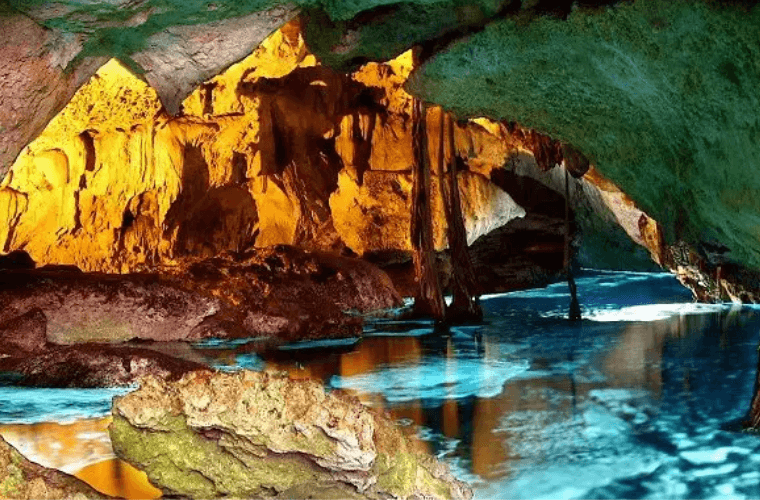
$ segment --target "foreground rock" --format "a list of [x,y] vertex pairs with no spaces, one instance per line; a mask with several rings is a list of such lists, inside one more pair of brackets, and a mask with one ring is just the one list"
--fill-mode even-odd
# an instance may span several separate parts
[[193,372],[174,384],[148,377],[139,390],[114,400],[111,436],[115,454],[146,472],[150,480],[166,494],[202,498],[237,497],[320,498],[471,498],[470,488],[452,477],[446,466],[429,456],[416,453],[410,441],[386,418],[364,407],[352,398],[336,393],[326,393],[320,384],[310,380],[293,381],[282,375],[246,371],[233,374]]
[[60,346],[47,342],[46,333],[47,319],[42,309],[36,308],[0,324],[0,371],[16,385],[40,387],[75,387],[82,388],[124,386],[133,384],[139,379],[147,375],[175,380],[189,371],[208,368],[200,363],[182,359],[146,348],[132,345],[122,345],[87,343],[70,346]]
[[372,265],[358,260],[317,253],[309,253],[289,247],[279,247],[257,251],[237,260],[220,258],[185,262],[177,267],[163,268],[158,272],[128,275],[109,275],[53,269],[7,271],[0,276],[0,324],[36,309],[41,310],[47,319],[47,341],[59,344],[147,339],[160,341],[179,340],[188,341],[209,337],[271,337],[283,340],[360,335],[362,319],[344,312],[352,310],[361,313],[400,305],[401,301],[387,275]]
[[56,470],[43,467],[28,460],[0,436],[0,498],[47,499],[74,499],[78,500],[111,498],[100,493],[77,478]]

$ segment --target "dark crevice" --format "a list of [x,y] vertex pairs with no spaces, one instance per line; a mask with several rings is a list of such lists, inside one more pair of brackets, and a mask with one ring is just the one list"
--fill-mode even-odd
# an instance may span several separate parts
[[79,134],[80,139],[81,139],[85,149],[85,171],[94,171],[96,162],[96,151],[93,137],[92,132],[87,130]]

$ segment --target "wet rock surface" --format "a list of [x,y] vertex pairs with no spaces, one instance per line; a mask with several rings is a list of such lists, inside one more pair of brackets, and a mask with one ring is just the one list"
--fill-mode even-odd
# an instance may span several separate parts
[[292,381],[282,374],[243,371],[233,374],[194,372],[174,384],[151,378],[145,379],[140,389],[114,401],[111,435],[116,455],[145,471],[152,482],[167,494],[201,498],[235,497],[386,498],[471,498],[470,488],[453,478],[446,467],[431,457],[416,453],[412,444],[391,421],[361,405],[357,400],[336,392],[326,393],[319,383],[308,380]]
[[136,383],[140,378],[149,375],[169,380],[176,380],[189,371],[207,368],[205,364],[181,359],[146,348],[87,343],[73,346],[53,346],[45,351],[18,357],[13,356],[0,359],[0,369],[16,386],[66,388],[88,388],[128,386]]
[[45,269],[6,272],[0,278],[0,321],[7,322],[34,309],[41,310],[47,318],[47,341],[59,344],[86,342],[115,342],[135,339],[192,341],[207,337],[272,337],[282,340],[310,338],[353,336],[361,333],[361,318],[343,311],[362,313],[399,306],[401,301],[387,275],[369,263],[358,260],[281,246],[249,253],[236,259],[220,258],[184,262],[181,266],[161,269],[157,272],[128,275],[110,275]]
[[78,500],[111,498],[104,495],[95,490],[81,480],[57,470],[45,468],[26,459],[0,436],[0,498],[59,499],[71,499]]

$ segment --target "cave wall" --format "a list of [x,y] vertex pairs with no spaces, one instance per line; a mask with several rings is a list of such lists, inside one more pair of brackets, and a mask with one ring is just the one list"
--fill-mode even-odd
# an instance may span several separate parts
[[760,152],[760,94],[756,91],[760,82],[760,8],[753,2],[702,2],[639,0],[601,9],[578,8],[564,17],[538,16],[531,19],[509,18],[494,20],[483,31],[455,42],[429,59],[409,81],[410,92],[463,114],[513,120],[572,144],[590,158],[597,168],[661,224],[666,245],[673,248],[669,266],[680,274],[695,271],[713,299],[727,298],[719,281],[728,279],[728,268],[760,269],[760,247],[757,236],[759,184],[754,172]]
[[[300,12],[303,17],[308,44],[321,60],[336,68],[353,70],[370,60],[385,60],[414,46],[422,63],[409,88],[415,95],[457,111],[460,116],[485,116],[513,121],[575,146],[645,211],[662,222],[665,263],[704,298],[752,300],[760,279],[760,250],[754,229],[758,212],[755,177],[747,174],[757,157],[757,132],[758,36],[760,8],[749,0],[699,1],[634,0],[550,1],[366,0],[347,3],[315,0],[221,0],[212,3],[147,0],[88,1],[4,0],[0,3],[3,42],[0,115],[0,174],[6,174],[12,160],[105,58],[116,56],[150,81],[171,113],[194,86],[238,60],[274,27]],[[0,201],[12,213],[24,204],[23,195],[5,193]]]
[[[20,155],[0,187],[0,247],[5,252],[23,248],[39,263],[73,264],[87,271],[126,272],[165,263],[187,255],[206,256],[281,243],[358,253],[382,250],[408,250],[411,179],[411,97],[402,88],[412,68],[410,53],[384,64],[370,63],[349,77],[321,66],[305,46],[296,21],[275,32],[252,55],[197,88],[182,104],[182,114],[173,118],[163,107],[155,90],[114,59],[100,69],[35,141]],[[469,242],[526,213],[482,171],[472,169],[459,172]],[[477,136],[464,124],[457,129],[457,142],[475,164],[498,163],[502,158],[487,148],[475,154],[467,147]],[[434,186],[436,248],[445,248],[445,226],[437,180]],[[427,118],[434,161],[440,109],[430,109]]]

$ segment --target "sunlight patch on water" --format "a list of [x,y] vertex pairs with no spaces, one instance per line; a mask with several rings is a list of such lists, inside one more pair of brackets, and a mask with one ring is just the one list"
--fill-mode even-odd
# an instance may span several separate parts
[[[584,319],[600,322],[617,322],[650,321],[662,320],[677,316],[714,313],[729,309],[730,305],[718,304],[686,303],[678,303],[676,304],[659,304],[639,305],[619,308],[599,309],[584,311]],[[545,317],[552,317],[551,313]]]
[[460,359],[432,358],[418,364],[389,366],[383,370],[347,377],[333,376],[330,383],[332,387],[352,390],[364,393],[381,393],[389,403],[407,402],[414,400],[433,400],[434,404],[440,404],[440,400],[459,399],[471,396],[486,398],[495,397],[501,393],[507,381],[525,375],[531,366],[528,360],[511,361],[478,359]]

